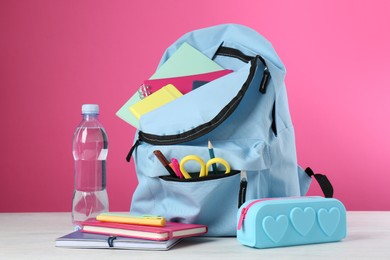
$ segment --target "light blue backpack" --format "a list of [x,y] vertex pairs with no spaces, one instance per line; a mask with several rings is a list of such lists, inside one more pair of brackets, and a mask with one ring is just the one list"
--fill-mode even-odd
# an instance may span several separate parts
[[[133,195],[130,213],[137,215],[158,215],[166,217],[168,221],[205,224],[209,227],[208,236],[236,236],[236,218],[239,201],[241,171],[246,171],[247,177],[246,200],[273,197],[301,196],[306,194],[313,174],[309,169],[306,173],[297,164],[294,131],[289,112],[286,90],[284,82],[286,69],[270,43],[255,31],[244,26],[233,24],[225,24],[189,32],[180,38],[168,48],[161,59],[160,66],[185,42],[203,53],[224,68],[233,70],[233,72],[206,84],[171,102],[141,117],[139,130],[136,135],[134,144],[127,158],[129,161],[133,154],[139,183]],[[172,178],[153,153],[158,149],[169,159],[176,157],[179,161],[187,155],[197,155],[205,161],[209,160],[208,140],[212,141],[215,156],[225,159],[231,165],[231,172],[224,175],[224,167],[219,165],[221,173],[199,178],[199,165],[188,164],[187,171],[195,172],[190,179]],[[323,181],[322,175],[314,175]]]

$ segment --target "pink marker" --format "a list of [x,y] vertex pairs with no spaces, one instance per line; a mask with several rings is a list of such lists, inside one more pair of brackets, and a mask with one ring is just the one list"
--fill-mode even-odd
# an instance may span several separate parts
[[177,159],[176,158],[172,158],[171,160],[171,164],[170,164],[172,167],[175,173],[180,179],[184,178],[184,177],[180,169],[179,163]]

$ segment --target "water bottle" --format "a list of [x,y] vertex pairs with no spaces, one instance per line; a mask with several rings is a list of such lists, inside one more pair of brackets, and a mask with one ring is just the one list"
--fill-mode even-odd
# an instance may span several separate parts
[[81,229],[84,221],[95,219],[97,215],[103,212],[107,212],[109,209],[108,197],[106,189],[106,161],[108,150],[108,141],[106,133],[102,125],[98,120],[99,106],[95,104],[83,104],[82,109],[83,119],[76,129],[73,138],[74,175],[74,189],[72,205],[72,221],[75,230]]

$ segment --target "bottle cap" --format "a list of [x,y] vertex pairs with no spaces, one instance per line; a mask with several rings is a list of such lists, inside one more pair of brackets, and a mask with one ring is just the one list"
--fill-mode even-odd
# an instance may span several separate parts
[[82,114],[99,114],[99,105],[95,104],[83,104],[82,107]]

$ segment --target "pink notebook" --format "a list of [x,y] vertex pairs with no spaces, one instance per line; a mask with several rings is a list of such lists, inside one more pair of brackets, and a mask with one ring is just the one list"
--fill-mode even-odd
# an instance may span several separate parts
[[166,222],[166,225],[161,227],[138,225],[127,224],[107,222],[93,221],[88,221],[83,224],[82,232],[102,234],[114,236],[120,236],[138,238],[153,240],[168,240],[174,238],[179,238],[195,236],[206,234],[208,230],[207,226],[198,224],[191,224],[171,222]]
[[149,92],[148,94],[154,93],[154,92],[167,85],[170,84],[174,85],[183,95],[193,90],[193,83],[196,81],[203,81],[207,82],[212,81],[218,78],[226,75],[232,72],[232,70],[226,70],[223,70],[205,73],[186,76],[177,77],[169,78],[153,79],[145,80],[144,85],[148,89],[141,92]]

